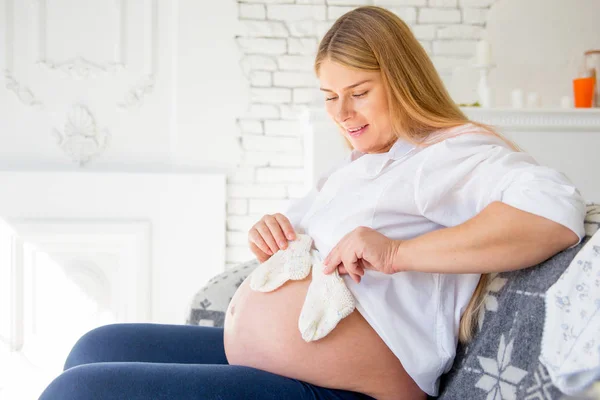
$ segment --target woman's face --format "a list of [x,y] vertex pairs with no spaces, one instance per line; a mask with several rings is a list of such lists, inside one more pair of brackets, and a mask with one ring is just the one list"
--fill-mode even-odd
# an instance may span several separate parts
[[321,64],[319,72],[320,88],[325,97],[325,104],[328,115],[343,128],[343,133],[350,142],[354,148],[364,153],[378,153],[387,152],[396,140],[395,136],[392,131],[386,92],[380,72],[355,70],[344,66],[327,59]]

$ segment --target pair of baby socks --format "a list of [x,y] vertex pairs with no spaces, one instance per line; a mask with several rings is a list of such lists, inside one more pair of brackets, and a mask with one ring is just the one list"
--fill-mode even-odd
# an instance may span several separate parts
[[300,233],[295,241],[290,241],[287,249],[278,251],[270,258],[255,269],[250,276],[250,288],[256,291],[267,292],[275,290],[289,280],[300,280],[306,278],[312,269],[312,279],[300,315],[298,326],[303,339],[307,342],[321,339],[334,329],[341,320],[351,314],[355,307],[354,298],[337,271],[329,275],[323,273],[324,266],[320,259],[317,251],[312,248],[312,237]]

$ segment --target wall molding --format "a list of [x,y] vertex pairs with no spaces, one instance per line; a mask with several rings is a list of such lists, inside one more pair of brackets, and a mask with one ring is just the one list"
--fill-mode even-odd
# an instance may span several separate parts
[[83,105],[75,104],[69,113],[62,132],[56,129],[53,131],[59,146],[74,162],[78,163],[80,167],[83,166],[92,159],[100,155],[107,147],[110,136],[106,129],[99,129],[91,112]]
[[38,108],[44,107],[42,103],[33,92],[33,91],[21,83],[13,76],[14,62],[14,0],[5,0],[5,19],[4,23],[5,35],[5,65],[3,73],[5,82],[6,89],[14,93],[22,104]]
[[72,59],[60,62],[53,61],[48,59],[47,50],[47,7],[46,0],[35,0],[34,3],[35,8],[36,30],[37,65],[49,70],[61,71],[72,78],[79,79],[95,78],[100,74],[113,73],[125,69],[124,59],[126,52],[126,18],[124,6],[125,6],[124,0],[115,0],[114,15],[118,32],[112,61],[101,63],[94,62],[87,60],[80,56]]
[[[125,111],[129,109],[141,107],[146,96],[152,93],[155,86],[158,62],[158,47],[157,26],[158,4],[157,0],[145,0],[143,16],[144,20],[144,41],[143,45],[144,53],[144,68],[143,77],[127,91],[123,100],[117,104],[118,110]],[[118,0],[122,2],[125,0]]]
[[66,75],[74,79],[83,79],[94,78],[102,74],[113,73],[117,73],[125,68],[124,64],[112,63],[98,64],[85,59],[81,56],[76,58],[59,63],[55,63],[51,61],[40,61],[37,63],[39,66],[48,70],[62,71]]

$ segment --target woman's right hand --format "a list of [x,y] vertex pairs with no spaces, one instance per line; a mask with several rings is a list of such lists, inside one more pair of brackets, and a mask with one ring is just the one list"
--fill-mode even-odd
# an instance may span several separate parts
[[249,230],[248,237],[250,249],[259,261],[261,263],[267,260],[280,249],[285,250],[288,245],[288,240],[296,240],[296,235],[293,228],[287,217],[279,213],[272,215],[268,214],[264,216]]

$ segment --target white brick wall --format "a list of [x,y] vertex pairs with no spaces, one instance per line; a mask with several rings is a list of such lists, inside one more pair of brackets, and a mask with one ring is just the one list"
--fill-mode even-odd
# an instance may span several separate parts
[[249,119],[278,119],[280,115],[279,107],[276,105],[256,104],[252,104],[248,106],[245,114],[241,117]]
[[293,151],[302,145],[300,139],[283,137],[277,137],[257,136],[251,135],[253,136],[246,136],[242,137],[242,145],[244,150],[267,151]]
[[433,41],[433,53],[436,55],[450,55],[463,56],[468,57],[476,51],[476,41],[472,40],[456,40],[452,41]]
[[484,25],[487,19],[488,9],[472,8],[464,8],[462,10],[463,22],[466,24],[475,24]]
[[419,13],[418,22],[423,24],[434,23],[460,23],[461,17],[460,10],[456,9],[436,8],[422,8]]
[[356,6],[365,5],[371,5],[372,2],[368,0],[327,0],[327,4],[332,5],[352,5]]
[[268,87],[272,86],[273,81],[271,72],[263,71],[251,71],[249,75],[250,81],[251,86],[256,87]]
[[321,98],[313,68],[313,63],[319,40],[339,16],[361,5],[378,5],[389,9],[409,24],[417,38],[430,55],[440,74],[449,75],[453,68],[463,66],[474,56],[476,41],[483,36],[489,7],[496,0],[238,0],[239,27],[235,34],[240,52],[240,67],[247,80],[251,102],[238,119],[241,145],[243,152],[239,166],[231,170],[228,176],[227,233],[227,266],[252,258],[247,245],[247,230],[265,214],[284,210],[290,200],[305,195],[302,126],[297,119],[308,104]]
[[286,87],[290,88],[299,87],[314,87],[318,84],[318,80],[316,78],[313,73],[305,72],[273,72],[273,80],[274,86],[279,87]]
[[242,134],[246,133],[251,134],[257,134],[261,135],[264,133],[262,121],[252,120],[239,120],[238,123]]
[[259,88],[251,90],[251,101],[258,103],[271,103],[275,104],[284,103],[289,103],[291,100],[291,89],[277,88]]
[[413,7],[386,7],[391,11],[401,18],[402,20],[408,24],[414,24],[417,19],[417,8]]
[[271,168],[256,168],[256,181],[260,183],[284,183],[303,182],[304,176],[304,170],[301,168],[286,168],[275,167]]
[[484,8],[488,8],[497,0],[459,0],[459,3],[461,7],[473,7]]
[[310,55],[314,55],[316,52],[318,44],[316,39],[308,38],[287,38],[288,46],[288,53],[291,54]]
[[299,122],[295,121],[287,121],[283,120],[279,121],[274,121],[269,120],[265,122],[265,135],[270,136],[286,136],[299,137],[301,133],[301,126]]
[[438,7],[442,8],[446,7],[450,7],[454,8],[457,7],[458,1],[459,0],[429,0],[428,5],[430,7]]
[[[301,71],[313,72],[313,57],[306,56],[292,55],[283,55],[277,58],[278,66],[280,70]],[[313,78],[316,79],[316,78],[313,74]]]
[[266,10],[265,5],[261,4],[247,4],[239,3],[239,19],[266,19]]
[[328,20],[333,21],[349,11],[350,11],[356,7],[348,6],[330,6],[328,7],[327,8],[327,18]]
[[249,72],[253,70],[260,70],[273,71],[277,70],[277,63],[273,57],[261,55],[247,55],[242,58],[241,63],[242,69],[246,76],[248,76]]
[[416,25],[412,27],[412,30],[416,38],[420,40],[433,40],[436,36],[437,26],[435,25]]
[[290,36],[283,22],[275,21],[242,20],[240,23],[240,29],[239,33],[241,36],[254,37],[281,38]]
[[294,21],[311,20],[326,20],[326,7],[321,5],[269,5],[267,8],[267,17],[272,20]]
[[451,25],[437,29],[439,30],[437,32],[438,39],[480,39],[482,36],[483,29],[481,26],[467,25]]
[[249,54],[255,54],[259,53],[277,55],[286,53],[286,43],[285,39],[252,38],[238,38],[238,43],[243,51]]
[[375,0],[373,5],[382,6],[388,8],[391,6],[418,6],[422,7],[427,5],[427,0]]

